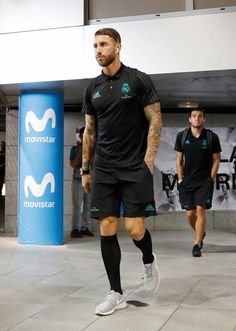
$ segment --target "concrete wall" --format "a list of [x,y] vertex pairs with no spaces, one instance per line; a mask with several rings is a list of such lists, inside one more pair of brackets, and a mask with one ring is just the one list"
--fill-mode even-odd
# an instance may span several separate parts
[[[17,157],[18,155],[18,112],[12,112],[7,115],[6,124],[7,158],[6,181],[6,204],[5,231],[10,234],[17,235],[17,187],[18,165]],[[72,170],[69,164],[69,155],[71,146],[75,143],[75,128],[80,127],[84,125],[84,116],[79,113],[65,113],[64,120],[65,137],[64,146],[64,226],[65,238],[69,235],[71,228],[70,220],[72,207],[71,200],[71,186]],[[148,228],[151,230],[175,230],[190,229],[185,220],[184,212],[161,212],[155,217],[147,219]],[[236,232],[236,211],[208,211],[208,228],[223,229],[230,231]],[[235,120],[235,115],[209,114],[207,117],[207,125],[211,127],[231,127]],[[163,114],[164,125],[167,127],[176,126],[182,127],[187,125],[187,114]],[[90,228],[95,231],[99,231],[97,221],[93,221]],[[123,224],[121,221],[121,229],[123,229]]]

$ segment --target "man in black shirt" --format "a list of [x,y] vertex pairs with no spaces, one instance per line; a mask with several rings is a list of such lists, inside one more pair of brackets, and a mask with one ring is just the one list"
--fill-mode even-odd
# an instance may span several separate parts
[[[104,301],[95,308],[95,315],[108,315],[127,306],[121,286],[120,275],[120,268],[121,254],[117,236],[121,210],[125,219],[125,227],[136,245],[142,252],[144,268],[144,285],[148,291],[156,291],[159,284],[157,264],[156,258],[152,250],[152,242],[150,232],[145,228],[144,217],[156,215],[152,179],[154,159],[159,145],[162,123],[159,100],[152,82],[148,75],[135,69],[130,68],[121,63],[119,55],[121,47],[121,39],[119,34],[116,30],[108,28],[98,30],[95,34],[94,48],[96,60],[102,68],[102,74],[91,81],[86,91],[83,109],[86,114],[86,123],[83,142],[83,158],[81,172],[83,186],[88,193],[91,189],[91,216],[100,220],[101,244],[101,251],[110,286],[110,290]],[[89,166],[95,152],[92,179],[90,175]]]
[[203,240],[205,236],[206,216],[206,209],[210,209],[212,204],[213,188],[219,166],[221,148],[218,136],[213,132],[204,128],[205,118],[204,110],[200,109],[193,109],[190,113],[189,120],[190,124],[190,128],[179,133],[176,138],[175,148],[176,154],[176,162],[178,178],[178,186],[180,201],[182,208],[186,210],[186,215],[189,222],[195,233],[195,243],[192,250],[192,255],[195,257],[200,257],[203,244]]

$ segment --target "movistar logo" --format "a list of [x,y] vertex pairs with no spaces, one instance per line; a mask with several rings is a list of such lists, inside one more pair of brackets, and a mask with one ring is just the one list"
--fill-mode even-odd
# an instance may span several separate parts
[[52,173],[48,172],[50,173],[46,173],[42,180],[42,182],[38,184],[35,180],[34,177],[30,176],[31,175],[26,176],[24,183],[24,189],[25,195],[28,199],[29,195],[29,188],[33,196],[38,197],[40,197],[44,195],[47,185],[50,184],[50,189],[51,193],[54,193],[55,189],[55,179]]
[[155,211],[154,207],[152,206],[154,205],[149,204],[145,209],[145,211]]
[[26,115],[25,122],[25,127],[28,134],[30,131],[30,123],[34,131],[39,132],[40,132],[44,131],[48,121],[51,119],[51,127],[54,128],[56,127],[56,116],[54,111],[52,108],[48,108],[41,119],[39,119],[33,111],[28,111]]
[[93,95],[93,99],[96,99],[101,97],[101,95],[99,91],[98,91]]
[[185,144],[190,144],[190,141],[187,139],[185,142]]

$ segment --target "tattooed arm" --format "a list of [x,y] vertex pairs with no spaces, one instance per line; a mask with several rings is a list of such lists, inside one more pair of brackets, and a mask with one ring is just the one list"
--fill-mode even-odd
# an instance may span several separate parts
[[149,126],[147,142],[147,149],[144,159],[152,174],[153,172],[153,168],[154,160],[156,156],[160,141],[162,126],[162,119],[160,109],[160,104],[161,103],[157,102],[156,103],[149,105],[144,108],[144,112],[147,119],[149,123]]
[[[94,156],[95,149],[96,143],[96,121],[95,116],[91,115],[86,115],[85,118],[85,129],[83,137],[83,141],[82,162],[82,169],[85,170],[89,170],[91,161],[93,160]],[[90,192],[91,186],[91,175],[89,174],[87,175],[83,175],[82,178],[82,185],[87,193]]]

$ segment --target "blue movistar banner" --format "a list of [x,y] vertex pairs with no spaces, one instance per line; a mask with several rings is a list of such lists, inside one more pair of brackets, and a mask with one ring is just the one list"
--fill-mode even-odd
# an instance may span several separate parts
[[46,244],[50,245],[63,244],[63,164],[64,160],[63,155],[64,137],[63,133],[64,129],[64,105],[63,94],[57,93],[48,93],[25,93],[20,96],[19,127],[19,174],[18,223],[18,234],[19,242],[27,244]]

